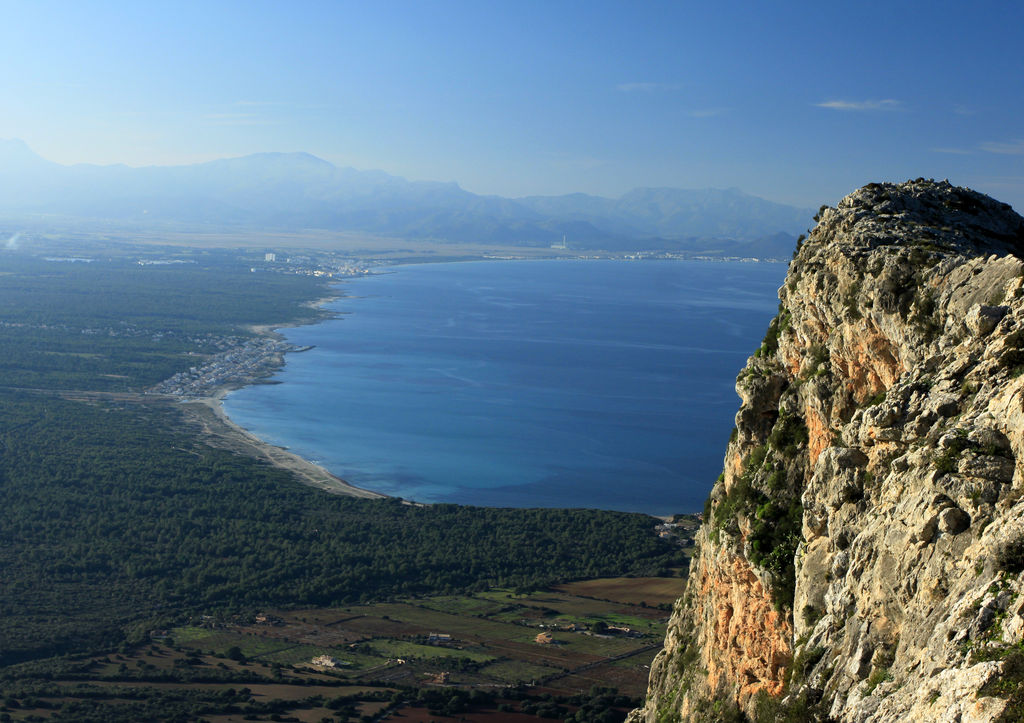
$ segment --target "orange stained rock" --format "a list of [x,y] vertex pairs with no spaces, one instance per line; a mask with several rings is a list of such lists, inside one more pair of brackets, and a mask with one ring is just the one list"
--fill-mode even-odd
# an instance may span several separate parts
[[731,473],[730,477],[736,477],[742,474],[743,471],[742,458],[738,452],[734,452],[729,461],[729,470]]
[[772,599],[746,560],[727,553],[724,559],[702,557],[697,570],[698,604],[704,608],[702,617],[712,623],[701,628],[701,644],[709,689],[717,691],[721,685],[734,689],[740,702],[745,701],[762,691],[775,696],[782,694],[786,669],[792,655],[790,644],[792,629],[787,619],[775,610]]
[[905,368],[895,352],[892,343],[872,323],[865,323],[860,329],[845,329],[842,337],[843,347],[840,354],[833,357],[833,362],[843,376],[850,380],[855,398],[859,403],[893,385]]
[[804,414],[809,439],[808,443],[809,469],[813,470],[817,458],[831,443],[832,435],[827,421],[823,419],[816,409],[807,404]]

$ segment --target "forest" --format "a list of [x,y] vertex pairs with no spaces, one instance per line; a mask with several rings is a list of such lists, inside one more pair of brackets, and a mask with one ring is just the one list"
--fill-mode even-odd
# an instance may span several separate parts
[[7,541],[0,550],[5,585],[0,604],[0,649],[4,663],[96,645],[115,645],[123,641],[128,623],[178,616],[188,612],[276,605],[337,605],[419,593],[476,590],[497,586],[532,589],[558,580],[624,573],[656,574],[679,562],[676,549],[656,537],[646,516],[593,510],[493,509],[448,505],[414,506],[396,499],[368,500],[334,496],[301,485],[281,470],[207,446],[173,430],[175,411],[159,406],[88,404],[49,397],[5,394],[0,399],[0,523]]
[[174,264],[145,264],[124,258],[98,259],[90,263],[56,262],[37,257],[8,252],[0,256],[0,386],[13,387],[115,391],[138,391],[195,364],[195,356],[216,352],[218,341],[254,336],[248,325],[309,321],[322,314],[308,304],[331,293],[322,280],[308,276],[273,273],[251,273],[244,259],[223,252],[200,257],[201,263],[187,257]]
[[[587,510],[484,509],[449,505],[417,506],[396,499],[366,500],[335,496],[298,484],[288,473],[257,461],[205,445],[184,424],[174,404],[157,400],[83,402],[41,390],[138,390],[192,363],[203,350],[187,340],[250,335],[244,324],[297,321],[315,316],[308,303],[328,292],[322,282],[306,277],[249,273],[243,262],[154,268],[121,263],[83,267],[24,258],[6,265],[0,286],[0,459],[0,566],[4,581],[0,595],[0,666],[69,653],[108,649],[143,640],[149,630],[195,614],[227,614],[269,606],[328,606],[428,593],[479,590],[495,586],[530,589],[569,579],[607,575],[664,573],[683,561],[679,548],[653,535],[654,520],[643,515]],[[107,333],[84,334],[83,329],[107,329]]]

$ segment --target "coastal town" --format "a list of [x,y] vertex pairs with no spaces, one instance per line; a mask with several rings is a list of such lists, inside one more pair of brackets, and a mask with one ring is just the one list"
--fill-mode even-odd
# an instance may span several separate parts
[[250,273],[267,272],[307,275],[323,278],[336,279],[366,275],[372,273],[370,266],[383,263],[379,260],[371,260],[367,263],[355,260],[346,256],[330,252],[321,252],[317,254],[295,254],[281,257],[276,251],[266,251],[263,257],[263,262],[250,266]]
[[146,390],[152,394],[165,394],[188,399],[210,396],[223,387],[242,386],[267,377],[281,366],[284,352],[306,351],[311,347],[299,347],[278,339],[266,337],[245,341],[234,347],[214,355],[203,365],[190,367],[188,371],[178,373]]

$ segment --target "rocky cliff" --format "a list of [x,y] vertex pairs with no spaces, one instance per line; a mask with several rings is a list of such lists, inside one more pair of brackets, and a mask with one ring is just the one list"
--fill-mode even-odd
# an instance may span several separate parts
[[646,706],[632,714],[632,721],[824,720],[845,721],[1017,721],[1024,715],[1024,469],[1024,317],[1024,220],[1008,206],[965,188],[921,179],[901,184],[870,184],[820,212],[817,226],[799,247],[780,293],[780,308],[762,344],[736,379],[741,404],[721,475],[709,499],[686,594],[675,606],[665,645],[653,666]]

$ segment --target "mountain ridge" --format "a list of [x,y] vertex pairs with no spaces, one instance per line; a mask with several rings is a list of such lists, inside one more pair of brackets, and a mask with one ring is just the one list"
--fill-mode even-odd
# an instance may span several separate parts
[[140,222],[220,223],[235,226],[351,231],[453,242],[499,243],[526,246],[550,246],[568,237],[570,247],[627,250],[658,248],[699,253],[724,246],[755,256],[778,246],[771,238],[787,233],[790,249],[812,211],[766,201],[734,189],[705,189],[637,188],[616,199],[579,193],[560,196],[528,196],[517,198],[475,194],[452,182],[412,181],[380,171],[340,167],[306,152],[267,152],[180,166],[62,165],[41,158],[20,140],[0,141],[0,213],[13,214],[47,214],[85,218],[114,218]]

